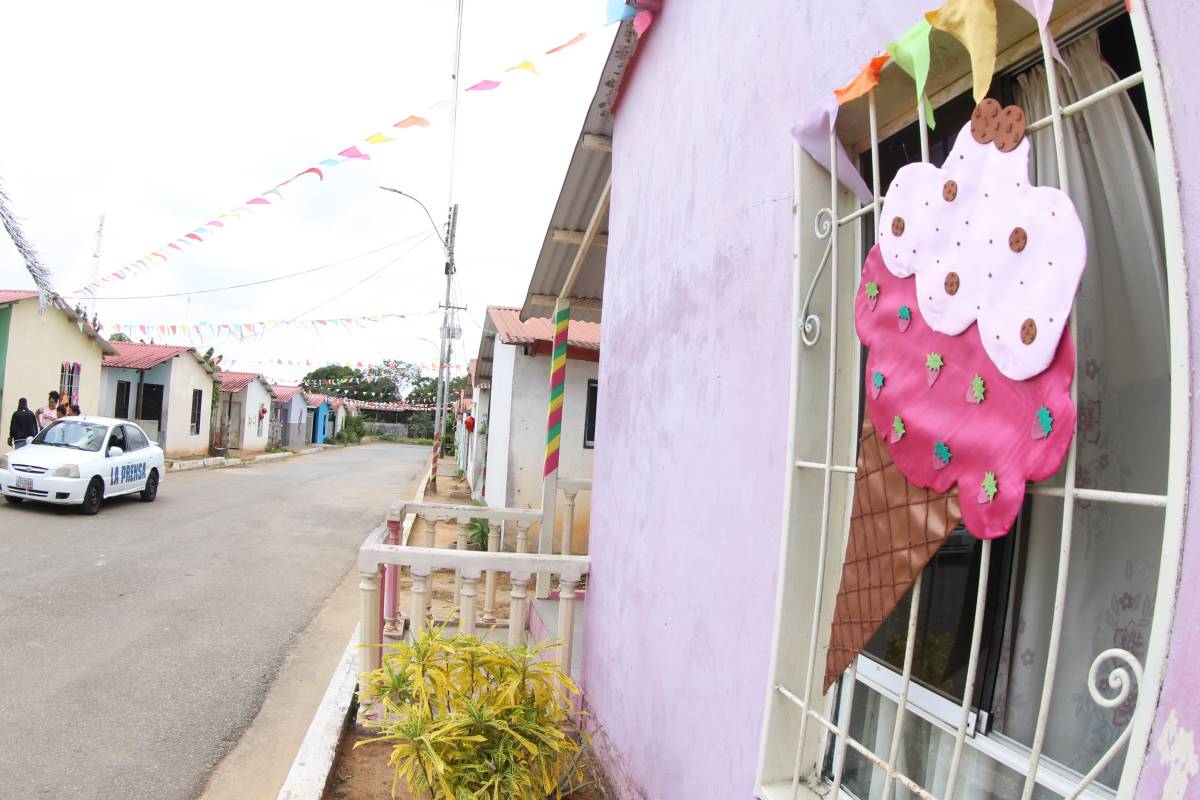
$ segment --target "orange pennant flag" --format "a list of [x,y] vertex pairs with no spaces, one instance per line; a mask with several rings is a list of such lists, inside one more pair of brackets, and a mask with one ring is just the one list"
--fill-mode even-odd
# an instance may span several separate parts
[[421,127],[429,127],[430,123],[427,119],[417,116],[410,116],[394,124],[393,127],[402,129],[414,126]]
[[838,100],[839,105],[844,105],[866,94],[878,84],[880,72],[890,58],[886,53],[874,57],[867,63],[856,77],[842,88],[833,91]]

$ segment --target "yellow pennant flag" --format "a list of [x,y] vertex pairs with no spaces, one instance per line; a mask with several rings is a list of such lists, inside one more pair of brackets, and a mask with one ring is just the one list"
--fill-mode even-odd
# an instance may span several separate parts
[[531,62],[526,60],[505,70],[505,72],[510,72],[518,70],[522,70],[530,72],[534,74],[540,74],[536,66]]
[[994,0],[949,0],[942,7],[925,15],[926,19],[933,27],[948,32],[961,42],[967,50],[971,60],[974,88],[973,92],[976,103],[981,102],[987,95],[994,74],[997,54],[997,18]]
[[396,140],[394,138],[386,136],[384,133],[380,132],[367,137],[366,142],[373,144],[380,144]]

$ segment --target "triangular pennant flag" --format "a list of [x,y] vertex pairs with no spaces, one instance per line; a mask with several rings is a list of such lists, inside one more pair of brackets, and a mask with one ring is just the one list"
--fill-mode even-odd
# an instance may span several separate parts
[[501,85],[502,82],[490,80],[483,80],[467,88],[465,91],[488,91],[493,90]]
[[371,135],[364,140],[367,142],[373,144],[381,144],[394,141],[396,140],[392,137],[388,137],[385,133],[380,132]]
[[578,33],[578,34],[566,42],[550,49],[546,51],[547,55],[555,54],[583,41],[586,37],[586,33]]
[[643,36],[653,21],[653,14],[648,10],[640,10],[635,14],[633,25],[636,36],[640,38]]
[[344,156],[348,159],[356,159],[369,160],[370,156],[361,152],[357,146],[352,146],[339,152],[338,155]]
[[506,69],[505,72],[522,71],[527,71],[534,74],[540,74],[536,66],[532,62],[525,60],[517,64]]
[[834,91],[839,103],[843,105],[866,94],[878,84],[880,71],[891,57],[886,54],[876,56],[869,61],[855,78],[843,87]]
[[246,205],[265,205],[270,204],[270,201],[260,196],[246,201]]
[[197,234],[193,233],[186,234],[186,238],[192,239],[198,242],[203,242],[203,238]]
[[950,0],[937,10],[926,13],[925,18],[932,26],[951,34],[968,50],[972,66],[974,98],[977,104],[986,98],[994,75],[997,49],[997,20],[994,0]]
[[607,0],[606,25],[618,22],[634,17],[638,10],[626,4],[624,0]]
[[410,116],[394,124],[392,127],[400,129],[411,127],[429,127],[430,123],[427,119],[419,116]]
[[[887,50],[898,66],[912,78],[916,85],[916,97],[924,97],[930,66],[929,36],[933,26],[924,19],[915,25],[898,40],[887,45]],[[926,97],[925,104],[927,111],[927,123],[931,130],[935,126],[932,108]]]

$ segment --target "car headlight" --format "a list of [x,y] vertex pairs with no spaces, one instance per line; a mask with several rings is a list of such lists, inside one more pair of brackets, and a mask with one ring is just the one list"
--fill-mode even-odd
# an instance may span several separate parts
[[49,474],[51,477],[78,478],[80,477],[79,469],[77,465],[68,464],[60,466],[51,470]]
[[6,471],[10,469],[10,463],[8,455],[0,455],[0,470],[4,470]]

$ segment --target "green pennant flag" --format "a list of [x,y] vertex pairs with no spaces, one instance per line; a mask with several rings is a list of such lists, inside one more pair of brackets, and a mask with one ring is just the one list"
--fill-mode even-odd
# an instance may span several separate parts
[[[923,18],[898,40],[887,45],[887,51],[897,65],[907,73],[915,81],[917,97],[924,97],[930,66],[930,55],[929,38],[932,28],[931,24]],[[925,96],[928,127],[933,129],[935,124],[932,106]]]

